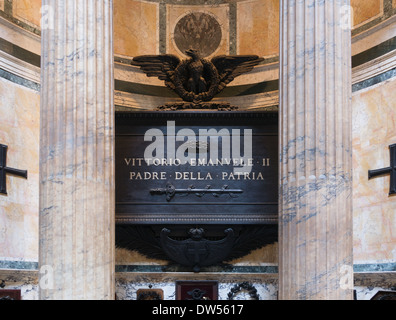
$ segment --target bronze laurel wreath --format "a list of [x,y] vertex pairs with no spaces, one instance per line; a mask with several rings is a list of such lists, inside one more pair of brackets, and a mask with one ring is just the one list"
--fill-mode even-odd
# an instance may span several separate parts
[[248,292],[250,296],[253,300],[260,300],[260,296],[257,293],[257,289],[251,284],[247,282],[243,282],[243,283],[238,284],[233,287],[228,294],[228,300],[233,300],[236,294],[243,290],[249,291]]

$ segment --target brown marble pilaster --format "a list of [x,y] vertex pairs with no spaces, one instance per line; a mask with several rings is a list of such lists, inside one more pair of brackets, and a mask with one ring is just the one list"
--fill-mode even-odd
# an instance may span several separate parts
[[42,29],[41,98],[40,194],[39,234],[40,299],[114,299],[114,152],[113,49],[112,0],[64,0],[43,0],[47,19],[53,19]]
[[280,17],[281,22],[280,59],[280,207],[279,216],[279,299],[352,299],[352,215],[351,190],[352,186],[351,111],[351,36],[347,21],[348,0],[281,0]]

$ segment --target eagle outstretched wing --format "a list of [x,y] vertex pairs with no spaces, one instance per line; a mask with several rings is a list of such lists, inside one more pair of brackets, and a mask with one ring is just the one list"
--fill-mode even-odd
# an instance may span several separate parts
[[264,59],[259,57],[256,55],[234,55],[228,56],[223,55],[214,57],[211,61],[216,68],[219,74],[220,80],[219,87],[218,85],[217,93],[221,92],[227,85],[237,77],[242,74],[249,72]]
[[155,234],[151,228],[145,226],[121,224],[116,226],[116,238],[115,236],[116,247],[126,249],[132,251],[136,251],[149,258],[154,259],[164,260],[168,260],[167,255],[163,251],[159,239],[156,238]]
[[174,81],[175,70],[181,61],[177,56],[170,54],[165,54],[161,55],[146,55],[140,56],[133,58],[131,64],[139,67],[145,72],[148,77],[157,77],[161,80],[165,81],[166,85],[173,90],[176,90],[175,86]]

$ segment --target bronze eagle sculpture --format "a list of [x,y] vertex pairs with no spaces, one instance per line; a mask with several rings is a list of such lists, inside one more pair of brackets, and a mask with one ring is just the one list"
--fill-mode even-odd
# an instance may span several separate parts
[[224,55],[216,56],[210,60],[202,58],[197,49],[190,49],[185,52],[191,58],[183,60],[172,54],[152,55],[146,55],[134,57],[131,64],[135,66],[139,66],[148,77],[157,77],[161,80],[165,81],[165,85],[177,94],[185,101],[187,106],[195,105],[199,108],[205,102],[209,102],[219,93],[232,81],[240,75],[250,71],[264,59],[254,55],[232,55],[228,56]]

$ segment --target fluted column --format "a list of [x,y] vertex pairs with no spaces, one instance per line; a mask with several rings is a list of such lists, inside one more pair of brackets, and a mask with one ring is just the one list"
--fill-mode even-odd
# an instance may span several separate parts
[[40,191],[40,234],[39,253],[40,279],[40,299],[114,299],[114,150],[113,54],[112,0],[43,0],[44,23],[42,30],[42,65],[41,116]]
[[352,299],[352,251],[351,156],[351,38],[350,29],[347,24],[349,0],[281,0],[280,17],[281,36],[280,45],[280,207],[279,218],[279,299]]

